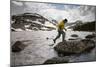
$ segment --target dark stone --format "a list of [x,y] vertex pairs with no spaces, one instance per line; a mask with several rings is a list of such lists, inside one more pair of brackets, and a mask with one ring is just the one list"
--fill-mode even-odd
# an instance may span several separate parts
[[45,64],[55,64],[64,63],[68,63],[69,61],[67,57],[54,57],[54,58],[46,60],[44,63]]
[[78,37],[78,35],[76,34],[72,34],[71,37]]
[[91,51],[91,48],[92,50],[95,46],[96,42],[93,40],[87,39],[83,39],[81,40],[84,44],[88,44],[86,46],[87,49],[83,50],[87,52],[90,51]]
[[47,37],[46,39],[48,40],[50,38]]
[[92,50],[90,49],[95,47],[95,43],[91,40],[83,39],[85,40],[79,40],[81,41],[74,40],[66,41],[58,43],[59,44],[54,47],[54,49],[58,52],[58,56],[60,54],[66,55],[77,54],[84,52],[88,50]]
[[78,39],[69,38],[71,39],[67,39],[70,40],[76,40]]
[[97,36],[94,34],[90,35],[87,35],[85,38],[91,39]]
[[16,41],[11,48],[12,48],[12,52],[19,52],[23,50],[26,46],[25,44],[24,44],[20,41]]
[[15,30],[13,29],[10,30],[15,32]]

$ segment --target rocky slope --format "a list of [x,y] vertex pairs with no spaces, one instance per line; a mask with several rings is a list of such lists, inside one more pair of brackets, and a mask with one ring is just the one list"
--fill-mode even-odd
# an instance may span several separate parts
[[[56,26],[50,21],[44,17],[39,14],[35,13],[23,13],[25,14],[13,15],[11,18],[12,21],[11,26],[11,30],[14,31],[15,30],[16,31],[20,31],[17,29],[24,30],[51,30],[56,29],[54,27]],[[45,24],[49,23],[48,24],[48,25]],[[50,25],[52,26],[49,26]]]

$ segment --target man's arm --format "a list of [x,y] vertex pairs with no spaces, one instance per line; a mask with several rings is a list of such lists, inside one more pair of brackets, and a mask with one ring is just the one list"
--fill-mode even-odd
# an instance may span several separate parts
[[68,29],[64,28],[65,31],[68,31],[66,30]]

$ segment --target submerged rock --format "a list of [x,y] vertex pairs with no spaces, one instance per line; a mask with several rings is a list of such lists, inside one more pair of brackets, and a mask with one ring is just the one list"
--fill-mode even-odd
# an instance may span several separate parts
[[47,37],[46,39],[48,40],[50,38]]
[[53,64],[64,63],[68,63],[69,61],[67,57],[55,57],[51,59],[48,59],[48,60],[43,63],[45,64]]
[[73,40],[61,42],[57,44],[54,48],[58,53],[59,54],[69,55],[72,54],[77,54],[90,50],[95,47],[95,43],[91,40],[84,39],[82,40],[77,41],[79,40]]
[[87,35],[85,38],[91,39],[96,37],[96,35],[94,34],[90,35]]
[[12,48],[12,52],[19,52],[23,50],[26,46],[23,42],[19,41],[16,41],[11,48]]
[[70,38],[67,40],[80,40],[82,39],[78,37],[76,38]]
[[76,40],[78,39],[70,38],[67,40]]
[[76,34],[72,34],[71,37],[78,37],[78,35]]

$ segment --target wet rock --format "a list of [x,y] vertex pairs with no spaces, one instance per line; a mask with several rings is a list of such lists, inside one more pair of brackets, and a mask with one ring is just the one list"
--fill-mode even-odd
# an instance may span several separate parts
[[70,38],[67,40],[76,40],[78,39]]
[[78,37],[78,35],[76,34],[72,34],[71,37]]
[[82,39],[83,38],[76,37],[72,38],[74,37],[67,39],[69,40],[78,40],[78,41]]
[[19,41],[17,41],[12,45],[11,49],[12,47],[12,52],[19,52],[23,50],[26,46],[23,42]]
[[96,37],[96,35],[94,34],[90,35],[87,35],[85,38],[91,39]]
[[95,47],[96,42],[93,40],[86,39],[82,39],[81,42],[82,42],[86,45],[86,49],[83,51],[89,51]]
[[50,38],[47,37],[46,39],[48,40]]
[[53,64],[64,63],[68,63],[69,61],[67,57],[55,57],[51,59],[48,59],[48,60],[43,63],[45,64]]
[[12,28],[11,31],[15,32],[14,28],[13,30]]
[[58,43],[59,44],[54,47],[54,48],[58,53],[59,54],[57,55],[62,54],[65,56],[65,55],[78,54],[84,52],[88,50],[90,50],[95,47],[95,43],[91,40],[84,39],[79,41],[75,40],[66,41]]

